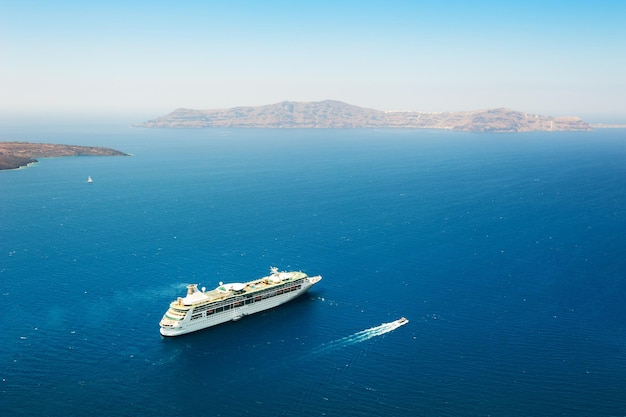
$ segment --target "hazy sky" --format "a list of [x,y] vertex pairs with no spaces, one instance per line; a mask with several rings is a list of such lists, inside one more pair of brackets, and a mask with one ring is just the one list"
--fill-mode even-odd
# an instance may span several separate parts
[[505,107],[532,113],[581,116],[607,114],[626,119],[626,1],[503,1],[395,1],[391,0],[239,1],[144,1],[122,0],[58,1],[0,0],[0,112],[140,112],[157,116],[179,107],[204,109],[276,103],[284,100],[305,101],[336,99],[360,106],[386,110],[450,111]]

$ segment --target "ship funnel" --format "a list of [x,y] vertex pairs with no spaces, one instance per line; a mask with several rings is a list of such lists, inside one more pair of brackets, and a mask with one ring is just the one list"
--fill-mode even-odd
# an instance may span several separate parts
[[191,295],[196,292],[198,292],[197,288],[197,284],[191,284],[187,285],[187,295]]

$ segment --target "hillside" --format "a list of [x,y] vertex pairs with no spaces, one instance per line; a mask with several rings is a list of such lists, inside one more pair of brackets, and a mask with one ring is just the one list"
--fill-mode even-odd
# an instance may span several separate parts
[[577,117],[558,117],[530,114],[503,108],[468,112],[443,112],[435,113],[417,112],[383,111],[359,107],[338,101],[328,100],[317,102],[293,102],[285,101],[277,104],[209,110],[178,109],[169,114],[137,125],[137,127],[195,128],[216,127],[249,128],[401,128],[424,129],[443,129],[459,131],[486,132],[569,131],[581,131],[591,130],[591,126]]
[[127,156],[127,154],[110,148],[86,146],[20,142],[0,142],[0,170],[13,169],[25,166],[38,161],[34,158],[50,157],[73,156]]

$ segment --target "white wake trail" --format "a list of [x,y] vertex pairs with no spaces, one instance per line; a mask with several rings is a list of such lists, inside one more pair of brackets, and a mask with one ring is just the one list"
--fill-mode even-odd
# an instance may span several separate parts
[[317,354],[339,349],[365,341],[375,337],[383,335],[392,331],[408,323],[406,318],[403,317],[392,322],[382,324],[353,334],[349,336],[324,344],[312,352]]

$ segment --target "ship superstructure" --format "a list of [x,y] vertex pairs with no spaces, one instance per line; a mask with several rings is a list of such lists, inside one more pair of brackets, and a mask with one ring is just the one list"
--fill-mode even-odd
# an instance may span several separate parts
[[322,279],[320,275],[311,277],[302,272],[279,272],[277,268],[271,268],[271,274],[253,281],[241,283],[220,284],[217,288],[208,291],[205,289],[199,290],[196,284],[187,285],[187,295],[172,302],[160,322],[160,333],[165,336],[176,336],[207,328],[229,321],[235,321],[245,316],[275,307],[291,300],[308,291],[311,287]]

